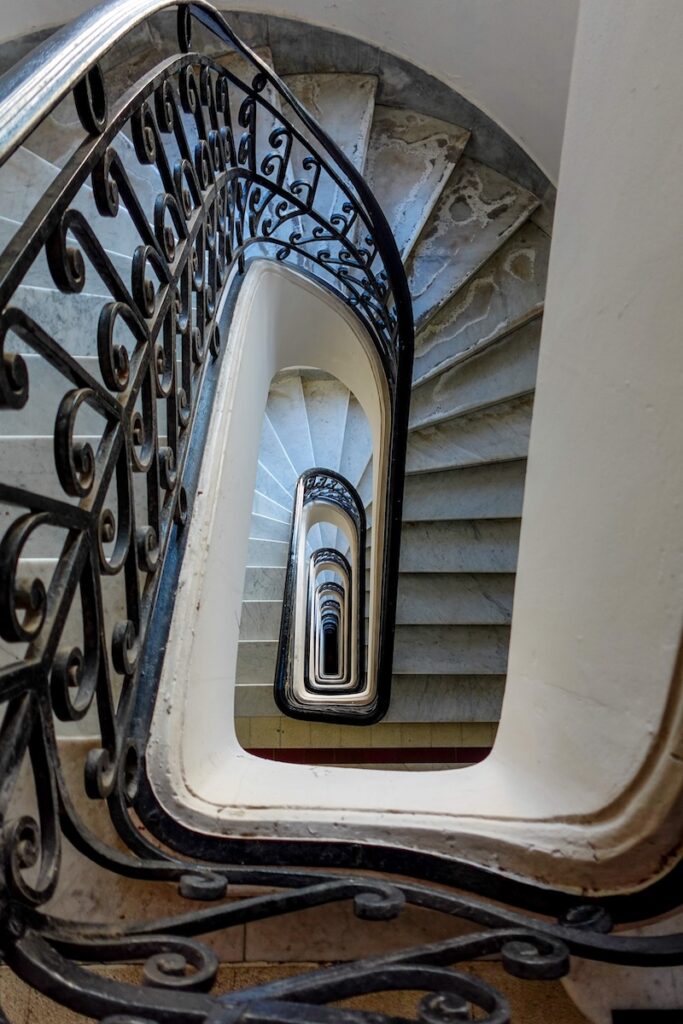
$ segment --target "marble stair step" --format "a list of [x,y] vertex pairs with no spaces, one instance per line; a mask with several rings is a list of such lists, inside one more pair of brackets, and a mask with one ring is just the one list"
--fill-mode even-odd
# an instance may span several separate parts
[[338,471],[340,466],[350,393],[344,385],[332,378],[304,378],[302,380],[303,392],[315,466]]
[[248,544],[247,564],[251,566],[278,567],[286,567],[287,559],[289,548],[289,541],[282,541],[250,538]]
[[292,509],[293,502],[294,488],[285,486],[274,476],[270,470],[259,458],[256,475],[256,486],[255,490],[282,506]]
[[[392,676],[392,689],[390,705],[384,723],[412,723],[495,722],[500,718],[505,678],[501,675],[478,675],[422,674]],[[272,680],[264,683],[238,684],[235,697],[235,717],[272,717],[280,714],[273,698]]]
[[289,459],[298,475],[316,464],[311,436],[306,402],[300,374],[288,374],[276,378],[271,384],[269,391],[266,411],[271,424],[287,453]]
[[242,604],[239,636],[240,642],[278,642],[279,636],[282,605],[282,600],[245,600]]
[[255,540],[259,539],[264,540],[279,541],[289,544],[290,536],[291,531],[289,523],[282,522],[259,514],[252,513],[250,525],[250,539]]
[[[15,294],[21,296],[25,288],[43,289],[54,293],[53,303],[64,300],[64,306],[75,304],[83,296],[104,294],[110,298],[99,275],[85,252],[83,252],[85,268],[85,283],[84,292],[72,296],[59,292],[50,273],[43,250],[36,257],[33,263],[26,271],[23,282]],[[132,261],[132,256],[106,250],[111,263],[126,285],[130,288]],[[5,216],[0,216],[0,250],[4,250],[22,225],[18,220]],[[33,296],[33,302],[38,301],[38,297]]]
[[[53,436],[0,436],[0,480],[16,487],[58,500],[69,505],[77,505],[80,499],[68,496],[62,486],[56,471]],[[25,553],[27,557],[43,559],[55,557],[62,548],[66,535],[64,530],[50,527],[37,529],[29,541]],[[133,472],[133,503],[137,527],[144,525],[148,522],[147,505],[147,474]],[[7,525],[22,513],[20,508],[0,504],[0,520],[3,534]],[[111,480],[106,503],[118,518],[116,480]],[[95,453],[101,438],[99,434],[95,436],[76,435],[76,441],[90,444]],[[165,437],[160,436],[159,443],[162,447],[165,443]]]
[[515,575],[508,573],[471,573],[402,573],[399,578],[397,605],[397,625],[480,625],[510,625]]
[[456,573],[516,573],[519,539],[520,519],[483,520],[460,520],[404,524],[402,531],[400,565],[401,573],[445,574]]
[[408,442],[406,468],[409,473],[451,469],[502,461],[523,459],[527,456],[533,401],[533,396],[529,395],[510,399],[459,417],[411,431]]
[[515,232],[481,268],[436,314],[418,333],[416,340],[413,374],[414,383],[422,380],[425,376],[445,368],[452,360],[486,345],[542,309],[545,293],[550,238],[534,224],[528,221]]
[[[296,97],[327,133],[358,170],[363,170],[365,162],[372,119],[377,81],[374,76],[338,73],[310,74],[286,75],[284,80]],[[334,213],[341,213],[347,196],[323,168],[318,181],[314,208],[328,217]],[[311,181],[313,172],[302,165],[309,154],[309,150],[296,141],[292,148],[291,166],[294,177],[306,181]],[[351,228],[349,238],[357,236],[358,224]],[[319,150],[319,142],[312,140],[313,150]],[[303,247],[308,250],[320,248],[320,244]],[[310,138],[308,130],[302,129],[305,138]],[[305,236],[310,232],[310,224],[306,224]],[[328,248],[334,243],[324,242],[324,247]]]
[[[0,436],[47,436],[53,433],[58,409],[63,398],[74,386],[70,379],[58,370],[42,356],[32,352],[22,352],[21,356],[24,361],[28,375],[29,389],[28,402],[20,409],[0,409]],[[105,428],[105,418],[85,402],[79,412],[76,423],[76,433],[84,435],[99,435]],[[97,382],[104,386],[98,357],[75,355],[76,362]],[[181,364],[177,363],[178,381],[181,375]],[[159,430],[164,420],[159,419]]]
[[395,632],[393,670],[395,674],[415,674],[421,672],[428,674],[487,674],[500,675],[506,672],[509,637],[509,626],[484,626],[398,625]]
[[287,524],[291,524],[291,507],[288,508],[255,490],[252,508],[253,513],[271,518]]
[[541,328],[541,319],[536,319],[505,336],[498,344],[487,348],[464,363],[453,366],[414,388],[411,395],[410,416],[410,428],[413,429],[438,422],[505,399],[509,396],[530,393],[535,387]]
[[377,80],[374,76],[339,73],[332,73],[285,75],[283,81],[359,171],[364,169],[373,115]]
[[354,395],[350,393],[349,397],[339,465],[339,472],[356,487],[372,453],[372,437],[369,422],[360,404]]
[[[58,168],[22,145],[0,171],[0,210],[11,214],[12,220],[23,221],[29,217],[39,200],[52,183],[59,172]],[[83,184],[73,201],[72,206],[83,214],[104,249],[132,257],[136,247],[141,243],[141,238],[125,207],[120,209],[116,217],[103,217],[98,213],[91,186]]]
[[284,591],[286,568],[269,567],[247,566],[245,574],[245,581],[243,597],[243,601],[281,602]]
[[407,266],[416,324],[419,330],[500,247],[529,217],[538,204],[538,199],[529,192],[490,168],[465,156],[457,164],[416,243]]
[[286,491],[293,494],[296,483],[299,475],[290,458],[286,447],[270,420],[267,411],[263,419],[259,448],[259,460],[276,479]]
[[415,111],[375,105],[365,170],[366,180],[381,205],[403,258],[408,255],[466,145],[470,134],[466,129]]
[[433,472],[407,475],[404,483],[403,522],[475,518],[479,519],[521,517],[526,469],[526,459]]

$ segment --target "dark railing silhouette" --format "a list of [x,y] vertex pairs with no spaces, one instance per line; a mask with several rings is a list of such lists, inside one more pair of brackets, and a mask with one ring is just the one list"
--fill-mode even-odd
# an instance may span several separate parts
[[[116,0],[98,7],[42,45],[0,82],[0,187],[19,181],[0,217],[0,429],[5,436],[49,436],[49,466],[25,445],[20,460],[0,473],[0,651],[0,947],[5,963],[23,980],[69,1008],[109,1024],[259,1022],[266,1024],[391,1022],[386,1015],[330,1006],[343,998],[391,989],[423,990],[418,1017],[433,1024],[471,1018],[473,1006],[498,1024],[510,1019],[506,999],[478,979],[449,969],[460,962],[499,953],[507,970],[521,978],[556,978],[567,972],[569,953],[604,961],[648,965],[683,963],[683,938],[613,936],[610,924],[654,915],[679,903],[680,869],[641,894],[593,902],[460,862],[372,844],[253,840],[197,835],[156,805],[145,774],[145,743],[192,504],[199,457],[207,432],[236,278],[256,256],[293,263],[351,305],[376,346],[388,383],[392,414],[381,600],[383,623],[376,675],[390,680],[402,486],[413,339],[410,297],[394,239],[362,177],[280,81],[204,0]],[[470,934],[219,996],[212,994],[217,958],[197,937],[237,925],[349,900],[362,921],[390,920],[411,904],[480,926]],[[136,922],[64,920],[48,906],[63,876],[64,841],[87,861],[137,887],[167,882],[189,900],[218,901],[174,916]],[[170,15],[177,18],[177,40],[149,66],[136,65],[128,46],[136,27]],[[64,770],[57,727],[74,728],[82,718],[99,737],[85,757],[80,785]],[[90,963],[143,960],[144,985],[115,981],[89,969]],[[487,895],[497,905],[441,888],[352,874],[366,870],[421,876]],[[105,809],[119,840],[105,842],[80,812],[87,799]],[[193,49],[193,31],[222,44],[240,60],[239,70],[212,59],[202,41]],[[26,158],[48,144],[59,152],[54,166]],[[276,890],[235,899],[242,885]],[[22,794],[28,778],[36,794],[30,811]],[[389,695],[385,684],[377,706],[380,715]]]

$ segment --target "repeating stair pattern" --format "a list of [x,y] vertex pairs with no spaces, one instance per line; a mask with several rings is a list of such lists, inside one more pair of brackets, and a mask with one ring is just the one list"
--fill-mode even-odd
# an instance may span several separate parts
[[[470,131],[417,111],[378,104],[377,80],[369,75],[338,73],[286,75],[284,80],[364,175],[388,217],[409,275],[417,330],[404,503],[402,549],[391,707],[385,724],[356,730],[355,746],[371,747],[373,732],[393,737],[392,747],[439,747],[440,754],[420,760],[443,762],[460,726],[463,746],[490,746],[504,685],[528,443],[550,239],[539,197],[471,155]],[[370,434],[358,401],[337,381],[313,370],[284,374],[273,382],[263,424],[241,624],[236,713],[247,747],[317,746],[309,731],[288,743],[266,736],[267,730],[302,730],[304,723],[283,723],[273,702],[272,689],[294,488],[299,474],[315,465],[339,471],[357,487],[366,505],[370,538],[372,528]],[[6,243],[78,145],[83,133],[74,109],[58,109],[0,177],[0,244]],[[49,400],[52,370],[43,362],[30,369],[32,399],[25,413],[0,420],[1,466],[20,486],[59,490],[52,456],[54,413]],[[56,290],[45,262],[37,261],[18,291],[22,307],[46,325],[65,348],[99,378],[95,324],[106,294],[79,294],[77,303]],[[79,200],[120,276],[129,281],[137,233],[124,209],[115,219],[99,217],[86,187]],[[156,168],[136,161],[132,141],[122,137],[117,149],[145,205],[152,209],[161,185]],[[36,575],[48,577],[58,550],[34,550]],[[239,72],[240,57],[217,55],[217,59]],[[124,605],[115,579],[106,600]],[[338,198],[330,181],[325,201],[332,211]],[[259,48],[258,54],[272,66],[270,51]],[[144,57],[150,67],[156,58],[151,49]],[[87,718],[75,730],[87,734]]]
[[[406,746],[405,758],[395,750],[390,760],[400,763],[417,747],[424,763],[449,762],[445,747],[490,745],[500,710],[506,667],[527,453],[550,240],[535,195],[468,155],[469,131],[418,112],[376,104],[375,79],[367,75],[325,73],[287,76],[288,84],[365,176],[387,215],[409,274],[417,329],[403,521],[402,548],[391,706],[386,723],[357,731],[355,762],[366,763],[368,748],[390,736],[390,747]],[[259,749],[324,745],[332,727],[315,726],[313,739],[304,724],[278,720],[272,691],[294,486],[299,473],[313,464],[340,470],[359,490],[372,524],[370,434],[358,403],[339,382],[307,370],[278,378],[271,389],[263,429],[242,617],[236,712],[247,746]],[[348,763],[329,749],[322,759]]]

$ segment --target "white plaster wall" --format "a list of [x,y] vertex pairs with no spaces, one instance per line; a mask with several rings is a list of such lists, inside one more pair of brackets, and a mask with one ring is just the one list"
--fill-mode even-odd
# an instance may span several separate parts
[[[664,709],[675,680],[683,614],[683,331],[683,193],[680,186],[683,146],[680,98],[683,93],[683,5],[677,0],[582,0],[549,276],[529,458],[511,640],[508,689],[497,746],[498,756],[557,786],[566,770],[564,792],[579,814],[595,810],[599,799],[616,799],[644,762],[662,725]],[[547,734],[550,708],[565,727]]]
[[[240,10],[258,11],[304,20],[363,40],[405,58],[438,77],[475,104],[517,140],[554,182],[558,171],[578,4],[576,0],[387,0],[231,0],[216,6]],[[95,5],[87,0],[25,0],[20,4],[4,0],[0,39],[11,39],[36,30],[60,25]]]

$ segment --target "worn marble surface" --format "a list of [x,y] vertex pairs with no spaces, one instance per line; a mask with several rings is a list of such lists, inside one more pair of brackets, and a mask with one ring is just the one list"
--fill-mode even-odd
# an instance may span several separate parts
[[290,528],[289,523],[256,513],[252,513],[250,524],[250,538],[278,541],[288,543],[290,536]]
[[329,74],[305,74],[285,75],[284,81],[315,119],[324,126],[326,131],[358,170],[364,167],[373,113],[376,85],[376,77],[365,75],[351,75],[337,72]]
[[246,570],[245,576],[244,601],[280,601],[284,592],[285,578],[285,568],[249,566]]
[[370,428],[367,418],[360,404],[353,394],[349,394],[348,405],[339,464],[339,472],[356,487],[367,464],[369,456],[372,450],[372,440]]
[[404,488],[403,522],[460,518],[504,518],[521,516],[526,470],[526,459],[514,461],[419,474],[409,474],[406,478]]
[[[35,207],[39,199],[54,181],[59,169],[22,145],[0,170],[0,209],[6,218],[20,222],[27,218]],[[140,239],[126,208],[120,208],[116,218],[104,217],[97,212],[92,191],[89,186],[83,185],[74,199],[72,206],[84,214],[105,250],[131,256]]]
[[240,626],[240,642],[272,642],[278,640],[282,605],[282,601],[250,600],[242,603]]
[[412,431],[409,436],[406,465],[408,472],[416,472],[475,465],[495,461],[526,458],[528,448],[533,400],[530,396],[510,400],[466,415]]
[[448,626],[431,625],[427,626],[396,626],[393,667],[396,674],[406,673],[451,674],[455,666],[463,674],[502,674],[506,671],[509,634],[509,626]]
[[287,563],[287,555],[289,546],[288,541],[253,539],[249,538],[248,546],[247,565],[254,566],[284,567]]
[[412,428],[440,421],[467,411],[497,402],[513,396],[534,392],[542,321],[536,319],[506,335],[500,342],[486,348],[466,361],[454,365],[414,388],[411,397],[410,422]]
[[291,521],[291,508],[287,508],[280,503],[262,494],[258,491],[255,491],[252,509],[255,514],[263,515],[281,522],[288,523]]
[[467,353],[486,346],[525,319],[540,312],[544,300],[550,240],[535,224],[527,223],[517,231],[483,267],[437,313],[417,335],[413,376],[415,383],[428,374],[437,372]]
[[267,466],[260,459],[257,466],[256,479],[256,490],[263,495],[286,508],[291,509],[293,497],[293,488],[289,488],[284,485],[275,477]]
[[444,189],[415,245],[407,266],[416,324],[420,327],[489,259],[504,242],[529,216],[538,203],[535,196],[484,165],[466,156],[461,159]]
[[404,259],[413,245],[469,139],[469,132],[455,125],[413,111],[379,106],[375,107],[365,172],[366,179],[383,209]]
[[397,606],[397,625],[457,625],[472,624],[502,625],[510,623],[514,582],[513,574],[498,574],[400,573]]
[[516,569],[520,521],[515,519],[503,520],[492,520],[488,519],[405,524],[402,533],[400,568],[402,573],[514,573]]

